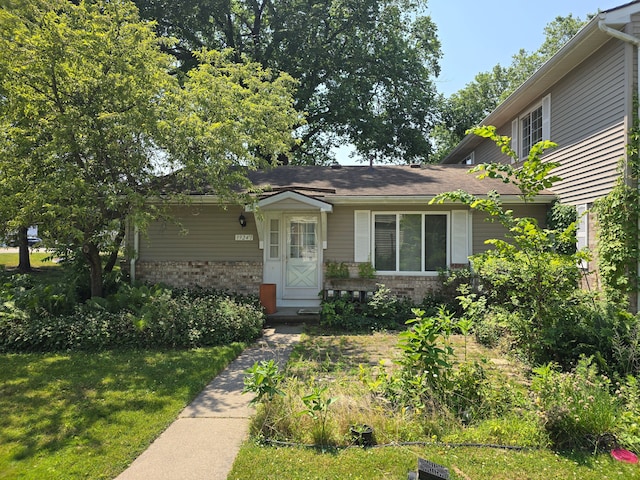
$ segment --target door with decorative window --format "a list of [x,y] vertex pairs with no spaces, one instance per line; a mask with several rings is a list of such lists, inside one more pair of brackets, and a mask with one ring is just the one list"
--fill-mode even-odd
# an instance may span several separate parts
[[318,233],[319,224],[317,215],[300,215],[285,215],[285,229],[286,251],[283,259],[284,263],[284,282],[283,299],[312,299],[317,298],[320,287],[320,274],[321,250],[318,246],[319,232]]

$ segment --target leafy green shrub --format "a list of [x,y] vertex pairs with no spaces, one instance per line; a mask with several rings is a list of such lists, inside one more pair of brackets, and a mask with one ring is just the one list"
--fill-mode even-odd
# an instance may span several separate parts
[[348,295],[344,294],[337,298],[331,298],[323,301],[321,307],[321,323],[327,327],[336,328],[348,328],[355,317],[359,315],[360,306],[355,303]]
[[173,291],[159,286],[143,286],[123,286],[113,295],[105,299],[96,299],[77,305],[69,315],[29,315],[19,310],[10,314],[0,315],[0,351],[100,350],[114,348],[186,348],[227,344],[233,342],[250,342],[261,335],[264,317],[260,308],[251,298],[244,303],[218,292],[193,294],[182,290]]
[[364,262],[358,264],[358,274],[359,278],[367,279],[371,279],[375,278],[376,271],[371,262]]
[[399,334],[399,344],[402,354],[398,362],[404,370],[410,373],[426,372],[428,376],[428,381],[434,385],[440,385],[445,382],[451,366],[450,356],[454,353],[448,342],[453,326],[453,315],[442,306],[437,316],[426,317],[424,311],[417,309],[412,310],[416,317],[405,322],[412,327]]
[[[534,217],[516,217],[513,211],[505,207],[499,194],[492,192],[482,198],[461,190],[438,195],[429,203],[442,203],[446,201],[458,201],[475,210],[485,213],[491,221],[499,222],[506,232],[505,238],[490,239],[486,243],[492,246],[487,252],[470,257],[473,270],[479,277],[473,285],[486,299],[488,310],[497,305],[509,312],[518,312],[513,318],[517,322],[508,326],[521,353],[533,364],[552,358],[560,352],[547,342],[555,338],[550,333],[563,322],[558,321],[558,314],[563,315],[573,304],[581,276],[580,262],[589,258],[588,252],[560,253],[558,249],[559,241],[563,244],[575,244],[576,222],[570,222],[566,227],[553,230],[542,228]],[[469,171],[478,174],[477,178],[494,178],[513,185],[519,189],[519,197],[526,205],[543,190],[552,187],[559,177],[551,175],[551,171],[559,165],[550,161],[543,161],[541,157],[545,150],[557,146],[549,141],[543,141],[533,145],[527,158],[517,167],[511,163],[478,164]],[[482,126],[471,130],[477,135],[493,140],[505,154],[517,162],[520,156],[511,148],[510,138],[496,133],[495,126]]]
[[410,315],[414,304],[410,299],[398,297],[392,294],[390,290],[380,283],[372,297],[363,303],[354,299],[347,294],[334,298],[323,300],[321,307],[321,323],[325,326],[350,331],[371,331],[402,328],[405,321]]
[[386,327],[393,327],[404,324],[406,320],[411,314],[414,307],[413,303],[410,299],[403,297],[399,297],[391,293],[391,290],[384,285],[380,284],[373,295],[366,303],[363,310],[365,315],[374,319],[380,324]]
[[552,247],[553,251],[564,254],[572,254],[576,253],[576,243],[571,241],[566,235],[561,234],[568,229],[579,220],[577,214],[577,208],[573,205],[562,204],[559,200],[556,200],[547,214],[546,223],[548,228],[553,231],[555,238]]
[[622,385],[619,384],[615,393],[622,404],[623,408],[618,420],[616,431],[616,437],[619,444],[633,451],[640,451],[640,385],[637,378],[629,374]]
[[400,334],[399,346],[402,352],[400,357],[397,361],[400,367],[399,371],[382,378],[380,386],[384,393],[396,407],[409,407],[418,411],[429,410],[434,411],[438,409],[443,402],[444,392],[448,391],[453,351],[448,342],[452,327],[452,315],[442,306],[437,315],[433,316],[425,316],[424,310],[416,309],[412,310],[415,317],[405,322],[412,327]]
[[438,273],[438,280],[440,285],[434,296],[437,303],[446,305],[448,309],[458,315],[462,314],[463,310],[459,302],[460,287],[466,285],[475,293],[476,289],[472,286],[476,284],[477,276],[472,272],[470,268],[440,270]]
[[537,394],[535,401],[538,406],[540,417],[554,445],[559,449],[582,448],[599,448],[602,440],[616,431],[616,425],[621,409],[620,401],[610,393],[611,383],[607,377],[599,375],[592,358],[582,357],[572,372],[562,373],[551,363],[534,369],[534,376],[531,389]]
[[329,406],[336,401],[335,397],[326,397],[327,386],[320,386],[314,385],[311,392],[303,396],[301,399],[305,407],[300,413],[308,415],[315,422],[313,436],[315,444],[323,445],[327,445],[329,439],[327,433],[327,422],[329,414]]
[[274,396],[283,394],[279,387],[284,377],[275,361],[272,359],[268,361],[264,360],[259,362],[255,362],[253,366],[246,370],[244,380],[244,387],[241,393],[253,393],[256,395],[249,403],[254,404],[267,400],[271,400]]
[[[60,315],[71,313],[79,300],[76,287],[72,282],[63,281],[47,284],[39,283],[33,275],[17,274],[8,278],[0,287],[0,301],[9,302],[25,314],[30,315]],[[0,312],[2,308],[0,303]]]
[[342,278],[349,278],[349,273],[348,266],[343,262],[339,262],[341,263],[330,261],[325,262],[326,273],[326,277],[329,278],[339,279]]

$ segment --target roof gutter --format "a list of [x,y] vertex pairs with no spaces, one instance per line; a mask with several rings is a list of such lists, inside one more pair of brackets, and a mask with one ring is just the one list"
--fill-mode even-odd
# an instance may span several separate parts
[[[640,38],[634,36],[613,28],[606,23],[606,14],[600,14],[599,19],[598,26],[602,31],[611,36],[633,45],[636,47],[637,61],[637,72],[636,89],[637,99],[640,100],[640,42]],[[636,292],[636,297],[637,305],[640,306],[640,290]],[[640,118],[640,101],[636,113],[636,118]],[[637,262],[637,275],[640,276],[640,261]],[[637,225],[638,230],[640,230],[640,218]],[[631,124],[633,124],[633,120],[632,118]]]

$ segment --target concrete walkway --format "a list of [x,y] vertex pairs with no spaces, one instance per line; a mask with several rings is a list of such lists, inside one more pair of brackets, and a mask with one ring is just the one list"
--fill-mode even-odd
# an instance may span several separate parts
[[295,343],[299,340],[302,326],[279,325],[265,330],[264,336],[255,345],[244,352],[207,386],[197,398],[180,413],[178,417],[116,480],[226,480],[242,442],[248,437],[249,418],[253,413],[253,408],[248,406],[253,394],[242,394],[244,371],[258,361],[273,359],[282,367],[286,362]]

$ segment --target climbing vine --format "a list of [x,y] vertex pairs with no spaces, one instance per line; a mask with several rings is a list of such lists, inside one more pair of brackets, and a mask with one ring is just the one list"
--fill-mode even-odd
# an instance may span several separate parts
[[[593,210],[598,217],[597,243],[598,269],[600,274],[605,294],[611,299],[620,300],[626,294],[637,290],[638,282],[637,266],[640,259],[639,241],[640,195],[638,188],[638,175],[640,171],[640,120],[636,117],[629,135],[629,143],[627,147],[627,161],[620,164],[618,178],[615,185],[608,195],[594,202]],[[635,104],[637,112],[637,98]]]

